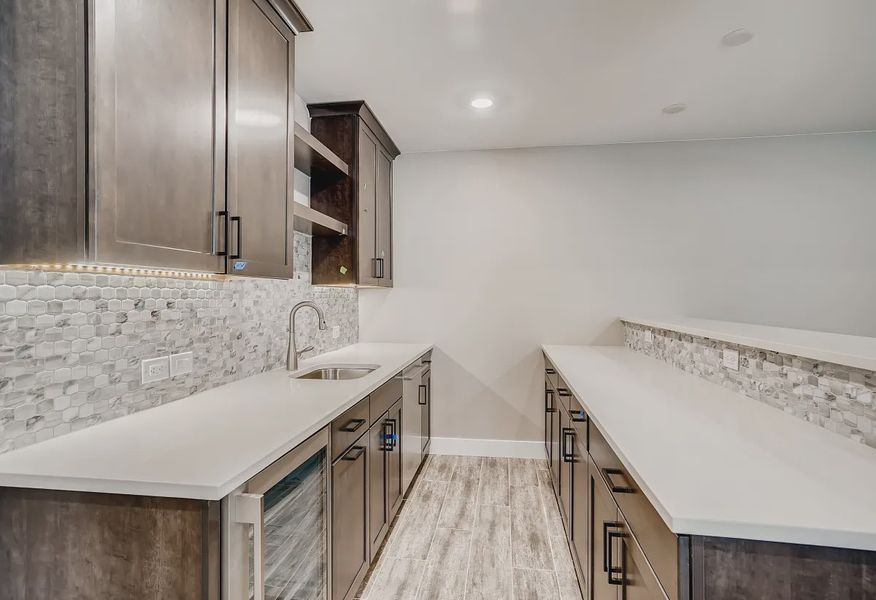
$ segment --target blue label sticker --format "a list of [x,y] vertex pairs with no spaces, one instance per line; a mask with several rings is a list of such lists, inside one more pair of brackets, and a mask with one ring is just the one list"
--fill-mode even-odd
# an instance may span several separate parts
[[237,270],[241,270],[245,269],[248,263],[245,261],[236,261],[234,264],[234,269]]

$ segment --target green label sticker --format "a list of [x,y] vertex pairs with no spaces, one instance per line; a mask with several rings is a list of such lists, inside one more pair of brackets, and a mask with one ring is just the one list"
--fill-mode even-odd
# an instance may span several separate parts
[[341,266],[339,270],[341,274],[346,274],[348,269],[344,266]]

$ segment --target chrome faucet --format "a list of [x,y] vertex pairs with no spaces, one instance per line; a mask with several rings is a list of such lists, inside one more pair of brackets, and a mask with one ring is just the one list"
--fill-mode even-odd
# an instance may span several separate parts
[[316,311],[319,319],[319,329],[324,331],[327,327],[323,312],[314,302],[308,301],[303,301],[295,305],[290,312],[289,321],[289,338],[287,354],[287,371],[298,371],[298,360],[301,355],[314,349],[312,344],[299,351],[297,349],[296,343],[295,318],[297,311],[306,307],[310,307]]

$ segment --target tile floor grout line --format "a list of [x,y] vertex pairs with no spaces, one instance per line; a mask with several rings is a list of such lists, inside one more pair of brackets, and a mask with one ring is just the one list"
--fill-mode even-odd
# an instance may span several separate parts
[[469,550],[464,583],[463,596],[463,600],[466,600],[468,589],[468,582],[471,570],[472,554],[473,544],[475,536],[475,532],[479,518],[480,485],[483,471],[483,459],[482,456],[479,470],[474,507],[474,521],[472,525],[471,534],[469,545]]
[[[428,559],[437,534],[438,525],[447,495],[447,489],[445,486],[444,491],[444,495],[442,496],[441,505],[438,510],[438,515],[430,542],[423,568],[423,571],[418,582],[414,598],[418,598],[425,576],[426,570],[428,566]],[[455,458],[452,470],[451,468],[451,480],[455,470],[457,461],[455,456]],[[436,483],[444,483],[440,481]]]
[[514,580],[514,517],[512,517],[511,513],[513,509],[513,504],[511,498],[511,458],[504,460],[507,464],[508,472],[508,545],[510,549],[511,559],[511,572],[509,573],[511,580],[511,599],[516,600]]
[[547,505],[543,496],[541,488],[541,484],[536,471],[536,477],[538,484],[537,490],[539,502],[542,508],[542,517],[545,526],[545,530],[548,534],[548,543],[551,554],[551,560],[555,570],[552,571],[554,583],[556,587],[557,597],[559,600],[559,590],[558,579],[556,575],[556,569],[557,565],[555,556],[553,535],[551,535],[550,526],[547,514]]

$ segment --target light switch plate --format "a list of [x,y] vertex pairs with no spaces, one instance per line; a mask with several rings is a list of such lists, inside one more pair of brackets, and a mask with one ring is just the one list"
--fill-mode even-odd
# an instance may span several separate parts
[[173,377],[190,373],[193,371],[193,352],[190,351],[171,355],[170,358],[170,376]]
[[170,362],[168,356],[146,359],[141,362],[141,375],[142,383],[150,383],[163,380],[169,377],[170,369]]
[[644,339],[645,343],[652,343],[653,341],[653,332],[650,330],[646,330],[644,334]]
[[738,371],[739,369],[739,354],[738,350],[731,349],[725,348],[722,354],[722,360],[724,367],[731,370]]
[[338,326],[333,326],[332,329],[332,338],[337,340],[340,336],[340,327]]

